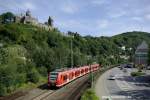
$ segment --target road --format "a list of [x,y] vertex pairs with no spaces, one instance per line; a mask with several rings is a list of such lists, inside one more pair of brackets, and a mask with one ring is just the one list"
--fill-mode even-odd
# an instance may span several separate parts
[[[96,95],[102,100],[106,100],[106,98],[110,98],[110,100],[150,100],[150,76],[147,75],[147,76],[136,77],[136,78],[130,76],[130,74],[133,70],[134,71],[136,70],[132,68],[128,68],[126,73],[121,70],[118,68],[114,68],[106,72],[102,75],[99,78],[96,83],[95,88]],[[108,80],[108,79],[110,75],[115,75],[116,77],[116,79],[114,80]]]

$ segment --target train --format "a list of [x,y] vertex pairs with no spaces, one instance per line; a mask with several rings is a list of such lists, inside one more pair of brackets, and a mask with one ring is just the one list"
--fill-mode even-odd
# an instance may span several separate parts
[[48,76],[48,86],[51,87],[58,87],[58,88],[63,86],[76,79],[90,73],[91,72],[97,71],[100,67],[100,65],[98,64],[94,64],[89,66],[84,66],[76,68],[71,68],[67,69],[69,68],[56,69],[56,70],[49,73]]

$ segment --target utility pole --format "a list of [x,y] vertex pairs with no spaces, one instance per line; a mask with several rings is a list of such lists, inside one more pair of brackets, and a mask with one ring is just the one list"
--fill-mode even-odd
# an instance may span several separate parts
[[73,68],[73,45],[72,40],[74,37],[75,36],[71,36],[71,68]]
[[93,90],[93,77],[92,66],[91,67],[92,62],[91,58],[88,58],[88,64],[90,68],[90,79],[91,87]]
[[91,85],[92,90],[93,88],[93,80],[94,82],[93,77],[93,72],[91,72],[91,82],[92,80]]

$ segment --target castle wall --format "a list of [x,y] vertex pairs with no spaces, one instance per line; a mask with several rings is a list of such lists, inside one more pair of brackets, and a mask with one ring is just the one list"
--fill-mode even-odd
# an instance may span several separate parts
[[31,12],[29,11],[28,10],[24,16],[16,16],[15,19],[15,23],[18,23],[29,24],[39,27],[48,31],[54,29],[52,27],[42,23],[40,23],[37,21],[39,20],[31,16]]

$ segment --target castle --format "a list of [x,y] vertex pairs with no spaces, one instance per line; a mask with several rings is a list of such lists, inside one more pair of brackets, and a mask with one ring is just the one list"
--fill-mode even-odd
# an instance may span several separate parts
[[49,24],[44,23],[44,24],[39,22],[38,19],[37,19],[33,17],[32,16],[30,11],[28,9],[24,15],[20,14],[22,15],[18,16],[16,14],[15,19],[15,23],[18,23],[29,24],[39,27],[48,31],[53,29],[53,27],[48,25]]

